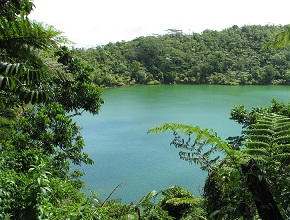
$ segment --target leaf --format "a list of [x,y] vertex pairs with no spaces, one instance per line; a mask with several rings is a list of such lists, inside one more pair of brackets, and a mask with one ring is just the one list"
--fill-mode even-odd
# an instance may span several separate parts
[[145,202],[147,202],[151,199],[157,196],[158,194],[159,193],[155,190],[152,190],[151,192],[146,195],[140,200],[136,206],[137,206],[137,207],[141,205]]
[[7,83],[8,81],[8,87],[10,90],[14,90],[16,87],[15,80],[13,78],[9,77]]
[[40,187],[42,180],[41,182],[41,178],[37,178],[37,182]]
[[214,219],[214,215],[215,216],[220,213],[220,210],[216,210],[210,214],[209,219]]
[[33,106],[36,102],[38,98],[38,91],[36,91],[32,93],[31,102],[31,103]]
[[30,102],[32,95],[33,91],[27,91],[24,97],[24,101],[26,105],[27,104]]
[[0,90],[3,90],[5,88],[7,80],[7,78],[0,75]]

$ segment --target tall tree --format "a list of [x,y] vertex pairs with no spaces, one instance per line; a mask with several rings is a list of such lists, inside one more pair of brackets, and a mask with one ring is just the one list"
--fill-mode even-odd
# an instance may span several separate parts
[[[14,1],[1,1],[3,8],[0,21],[0,109],[0,124],[1,134],[9,130],[9,136],[1,136],[0,143],[0,219],[51,219],[74,218],[82,218],[84,213],[91,218],[98,218],[97,214],[89,214],[91,205],[81,208],[81,205],[92,203],[79,191],[83,184],[79,179],[81,173],[70,171],[70,164],[90,163],[94,162],[83,151],[84,141],[80,133],[80,129],[69,114],[72,110],[77,114],[84,110],[93,114],[97,114],[103,101],[101,97],[101,90],[92,83],[91,75],[93,70],[87,65],[70,57],[70,53],[67,48],[61,48],[61,44],[68,41],[61,36],[61,32],[56,30],[51,26],[44,26],[39,23],[30,21],[27,16],[32,9],[25,6],[33,6],[32,2],[25,0],[18,0]],[[78,209],[83,209],[82,213],[77,213]],[[69,62],[65,62],[67,57]]]

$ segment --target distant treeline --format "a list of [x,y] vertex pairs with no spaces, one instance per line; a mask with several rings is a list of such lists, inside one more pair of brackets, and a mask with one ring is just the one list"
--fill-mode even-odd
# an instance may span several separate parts
[[235,25],[227,29],[220,31],[206,30],[200,33],[185,34],[179,30],[169,29],[165,35],[157,35],[137,38],[131,41],[125,42],[110,43],[105,45],[87,49],[72,49],[73,53],[94,68],[93,77],[96,84],[103,86],[117,86],[137,84],[171,84],[175,83],[182,84],[212,84],[235,85],[262,85],[266,84],[285,85],[290,85],[290,48],[261,50],[271,39],[275,35],[289,28],[289,26],[282,26],[268,25],[264,26],[256,25],[239,27]]

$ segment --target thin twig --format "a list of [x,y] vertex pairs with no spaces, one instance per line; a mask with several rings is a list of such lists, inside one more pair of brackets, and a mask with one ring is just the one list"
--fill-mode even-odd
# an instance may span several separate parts
[[112,191],[109,195],[104,201],[101,206],[102,208],[108,200],[117,189],[123,185],[127,184],[125,183],[127,182],[123,182],[119,184],[112,190]]

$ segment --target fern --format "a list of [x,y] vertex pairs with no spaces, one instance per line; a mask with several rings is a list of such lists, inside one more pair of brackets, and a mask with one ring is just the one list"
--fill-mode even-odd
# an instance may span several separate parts
[[[257,162],[265,174],[269,175],[269,180],[274,179],[272,176],[279,175],[274,173],[278,171],[281,172],[286,172],[283,178],[287,178],[287,170],[281,171],[284,169],[281,164],[288,166],[290,157],[290,118],[283,116],[275,114],[268,114],[258,120],[256,124],[251,125],[249,130],[243,131],[246,135],[246,140],[245,144],[246,148],[241,151],[244,152],[244,156],[247,157],[254,158]],[[265,131],[263,135],[261,131]]]
[[266,149],[270,147],[270,145],[268,143],[259,141],[255,141],[249,140],[251,141],[247,140],[249,141],[245,144],[247,148],[253,149],[255,148],[259,149],[260,148],[264,148]]
[[262,148],[263,149],[242,149],[241,151],[245,153],[245,154],[254,155],[256,156],[254,157],[267,157],[268,153],[267,150]]
[[[165,124],[151,128],[147,133],[155,133],[173,131],[174,138],[170,145],[173,145],[177,148],[183,149],[187,151],[181,150],[179,153],[180,159],[196,164],[200,165],[202,170],[206,170],[207,171],[211,170],[213,165],[217,162],[220,157],[213,154],[217,151],[228,149],[227,144],[222,139],[217,136],[216,132],[210,129],[202,129],[198,126],[186,125],[182,124],[170,123],[165,123]],[[179,135],[180,132],[188,136],[187,141]]]

